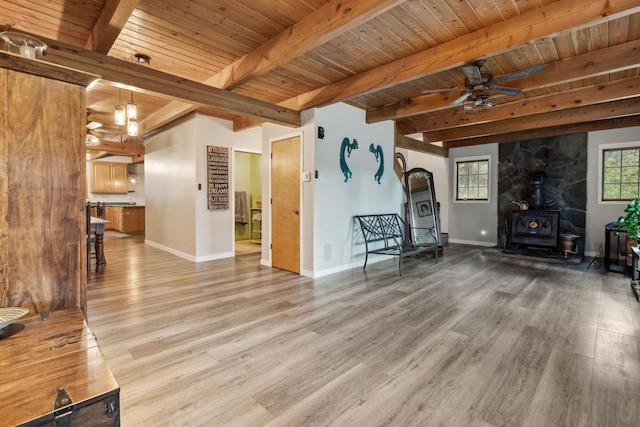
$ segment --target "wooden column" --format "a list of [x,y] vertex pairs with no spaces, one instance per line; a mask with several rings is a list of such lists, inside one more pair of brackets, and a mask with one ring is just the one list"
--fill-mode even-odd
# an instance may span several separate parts
[[0,306],[24,306],[34,313],[79,307],[86,316],[86,226],[84,214],[86,195],[85,150],[85,86],[98,77],[0,51]]

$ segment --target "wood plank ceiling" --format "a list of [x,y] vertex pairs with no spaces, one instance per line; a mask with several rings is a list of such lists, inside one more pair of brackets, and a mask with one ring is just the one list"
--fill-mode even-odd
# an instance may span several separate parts
[[[113,108],[133,96],[140,109],[141,124],[145,134],[194,111],[232,120],[237,130],[268,121],[296,126],[301,110],[343,101],[366,110],[368,122],[395,120],[399,147],[443,153],[434,143],[444,148],[566,133],[640,125],[640,0],[161,0],[0,0],[0,27],[33,34],[49,44],[44,60],[99,74],[103,79],[86,95],[90,119],[104,123],[99,134],[104,141],[119,139],[123,129],[113,124]],[[547,70],[502,85],[523,90],[516,96],[496,95],[497,108],[484,114],[468,115],[450,103],[461,95],[461,90],[431,93],[423,91],[464,87],[465,75],[461,68],[479,59],[486,60],[483,69],[497,77],[538,64],[545,64]],[[150,65],[135,64],[136,53],[151,57]]]

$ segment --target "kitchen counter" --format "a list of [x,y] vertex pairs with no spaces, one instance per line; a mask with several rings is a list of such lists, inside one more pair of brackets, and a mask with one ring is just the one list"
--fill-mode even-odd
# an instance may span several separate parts
[[145,207],[136,205],[107,205],[107,210],[112,210],[112,228],[117,231],[128,234],[135,233],[143,233],[145,230]]
[[[104,202],[105,206],[127,206],[140,207],[144,207],[144,205],[134,203],[124,202]],[[92,206],[96,206],[97,202],[90,202],[91,207]]]

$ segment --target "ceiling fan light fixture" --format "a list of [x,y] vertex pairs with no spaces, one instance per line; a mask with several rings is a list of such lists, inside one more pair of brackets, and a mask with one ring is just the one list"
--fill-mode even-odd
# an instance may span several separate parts
[[462,104],[462,113],[474,115],[485,113],[494,109],[496,104],[493,98],[489,95],[485,93],[479,94],[473,94],[466,99]]
[[91,134],[87,134],[86,137],[85,142],[86,146],[96,146],[99,144],[99,140],[96,136]]

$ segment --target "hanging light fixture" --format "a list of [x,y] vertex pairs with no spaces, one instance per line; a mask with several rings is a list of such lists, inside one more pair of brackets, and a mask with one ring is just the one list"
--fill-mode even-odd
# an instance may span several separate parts
[[137,120],[137,107],[133,99],[133,90],[131,93],[131,99],[127,104],[127,110],[126,108],[127,115],[127,119],[130,120]]
[[126,107],[126,115],[127,135],[132,136],[137,136],[138,134],[137,109],[137,107],[133,99],[133,91],[131,91],[131,98]]
[[470,115],[476,115],[484,113],[492,110],[495,108],[496,104],[493,98],[487,93],[483,91],[475,91],[462,103],[462,113]]
[[126,124],[126,117],[125,110],[121,103],[121,89],[119,89],[119,100],[118,104],[115,108],[115,112],[114,116],[115,124],[121,126]]
[[130,119],[127,124],[127,135],[132,136],[137,136],[138,134],[138,124],[137,120],[133,119]]

